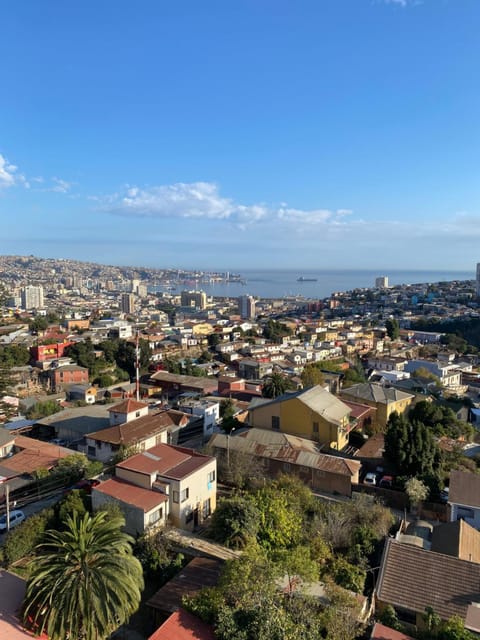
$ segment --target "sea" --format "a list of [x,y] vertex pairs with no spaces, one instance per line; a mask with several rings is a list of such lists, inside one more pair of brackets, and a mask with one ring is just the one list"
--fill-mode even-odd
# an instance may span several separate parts
[[[471,271],[455,271],[387,270],[383,271],[369,270],[247,270],[239,271],[240,281],[191,281],[171,282],[169,288],[158,285],[150,289],[158,291],[169,291],[178,293],[186,289],[195,289],[205,291],[209,296],[228,297],[237,297],[243,295],[250,295],[260,298],[282,298],[299,296],[310,299],[323,299],[335,292],[349,291],[358,288],[373,288],[377,277],[388,276],[389,286],[398,285],[473,280],[476,275]],[[305,278],[304,282],[298,279]]]

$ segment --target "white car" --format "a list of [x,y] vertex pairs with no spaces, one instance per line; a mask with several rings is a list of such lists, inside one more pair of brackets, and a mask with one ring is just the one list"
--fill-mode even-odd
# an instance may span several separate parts
[[[17,510],[11,510],[9,520],[10,529],[18,525],[25,520],[25,515],[23,511]],[[6,514],[0,517],[0,532],[5,532],[7,529],[7,518]]]
[[377,481],[377,477],[375,473],[371,472],[370,472],[365,475],[365,476],[363,483],[371,486],[376,485]]

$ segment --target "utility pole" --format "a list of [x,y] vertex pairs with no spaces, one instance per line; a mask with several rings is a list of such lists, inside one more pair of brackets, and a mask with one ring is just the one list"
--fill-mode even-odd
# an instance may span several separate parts
[[10,528],[10,508],[9,485],[7,481],[5,484],[6,510],[6,519],[7,532],[9,532]]
[[138,403],[140,400],[140,362],[139,339],[139,332],[137,327],[136,338],[136,347],[135,351],[136,361],[135,365],[136,369],[136,399]]

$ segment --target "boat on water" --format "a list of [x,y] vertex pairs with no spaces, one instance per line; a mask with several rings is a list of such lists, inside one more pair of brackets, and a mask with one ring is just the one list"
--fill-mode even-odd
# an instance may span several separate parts
[[316,278],[309,278],[301,276],[297,279],[297,282],[316,282],[319,280]]

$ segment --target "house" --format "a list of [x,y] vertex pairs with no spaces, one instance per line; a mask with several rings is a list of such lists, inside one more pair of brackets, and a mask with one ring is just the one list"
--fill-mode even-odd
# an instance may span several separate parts
[[239,361],[239,375],[247,380],[258,380],[267,375],[271,374],[273,370],[273,366],[269,358],[265,359],[244,358]]
[[87,384],[83,385],[72,385],[66,390],[68,401],[79,401],[84,402],[87,404],[94,404],[96,400],[97,394],[97,388]]
[[212,626],[205,623],[201,620],[184,609],[180,608],[169,616],[165,622],[150,636],[148,640],[215,640],[214,630]]
[[79,384],[88,384],[89,378],[88,369],[77,365],[67,365],[56,368],[50,369],[46,372],[51,390],[56,393],[64,389],[66,385]]
[[[141,532],[152,525],[165,524],[167,517],[174,525],[183,529],[192,530],[216,509],[216,459],[192,450],[165,444],[160,444],[131,457],[116,465],[114,478],[99,485],[92,490],[92,506],[97,510],[106,502],[115,500],[124,511],[129,529]],[[161,510],[158,514],[154,509]],[[135,489],[142,490],[135,493]]]
[[387,424],[390,415],[395,411],[400,414],[404,413],[410,407],[415,396],[396,389],[392,387],[386,387],[380,384],[367,382],[354,385],[350,387],[342,389],[341,394],[342,398],[370,406],[376,408],[375,421],[373,425],[374,430],[383,431]]
[[454,470],[450,475],[449,493],[448,502],[450,506],[450,521],[454,521],[462,519],[475,528],[480,530],[480,475]]
[[248,423],[252,427],[267,429],[311,439],[329,448],[340,451],[348,444],[348,434],[353,426],[350,422],[351,409],[338,398],[318,385],[307,389],[281,395],[274,399],[254,399],[249,407]]
[[393,606],[400,620],[409,624],[421,626],[425,608],[430,607],[443,621],[457,615],[464,623],[466,628],[473,631],[480,631],[480,626],[475,627],[476,613],[480,604],[480,564],[427,550],[389,538],[386,543],[383,554],[380,571],[375,591],[376,607],[380,611],[387,605]]
[[[15,489],[30,483],[32,475],[39,470],[49,470],[58,464],[60,459],[70,456],[75,452],[67,448],[53,444],[44,442],[20,435],[15,435],[13,448],[10,448],[8,456],[0,461],[0,476],[13,479],[9,481],[9,486],[11,490]],[[5,492],[5,484],[0,483],[0,496],[3,496]]]
[[3,427],[0,427],[0,459],[5,457],[10,454],[13,450],[15,440],[15,436],[8,430]]
[[407,635],[402,632],[395,630],[380,623],[376,622],[371,633],[370,640],[414,640],[412,637]]
[[456,521],[445,523],[434,527],[432,532],[431,543],[431,550],[440,553],[441,553],[480,564],[480,532],[475,529],[462,519]]
[[[117,422],[123,414],[117,413],[114,406],[110,413],[110,420],[114,425],[96,432],[90,433],[85,437],[85,444],[77,447],[82,450],[91,458],[105,462],[109,460],[122,449],[135,447],[141,450],[145,450],[161,443],[168,443],[173,432],[188,424],[189,420],[188,416],[181,412],[173,410],[161,410],[144,415],[140,409],[141,416],[133,419],[129,418],[124,422]],[[134,410],[135,415],[138,410]]]
[[167,523],[169,512],[169,500],[168,495],[140,487],[125,481],[115,476],[92,489],[92,506],[95,512],[111,504],[116,504],[121,510],[125,518],[125,530],[133,536],[141,534],[152,527],[161,527]]
[[208,446],[218,453],[238,452],[255,459],[261,464],[266,475],[274,477],[282,473],[289,473],[297,475],[313,490],[351,496],[352,484],[359,481],[360,462],[337,456],[326,455],[320,452],[320,448],[316,442],[302,438],[281,433],[268,431],[263,429],[252,428],[248,431],[233,437],[218,433],[212,436]]
[[456,387],[460,385],[461,381],[461,372],[457,365],[453,364],[444,364],[440,362],[435,362],[419,359],[414,360],[409,360],[405,366],[405,372],[413,373],[419,369],[425,369],[437,377],[438,377],[442,385],[446,387]]
[[46,438],[57,438],[65,441],[69,443],[81,441],[88,434],[108,427],[110,423],[108,409],[105,405],[96,404],[83,407],[68,407],[57,413],[35,420],[35,429]]
[[187,392],[191,391],[196,392],[200,395],[207,395],[216,393],[218,389],[218,382],[216,378],[200,377],[190,376],[170,373],[166,371],[158,371],[150,376],[150,383],[161,388],[161,392],[171,397],[173,397],[183,392]]
[[[183,596],[188,596],[192,597],[199,593],[203,588],[216,586],[218,582],[223,565],[223,562],[217,559],[201,557],[197,557],[192,560],[171,580],[157,591],[147,602],[147,606],[151,609],[157,624],[165,620],[165,618],[181,608]],[[175,640],[178,636],[174,636]]]

